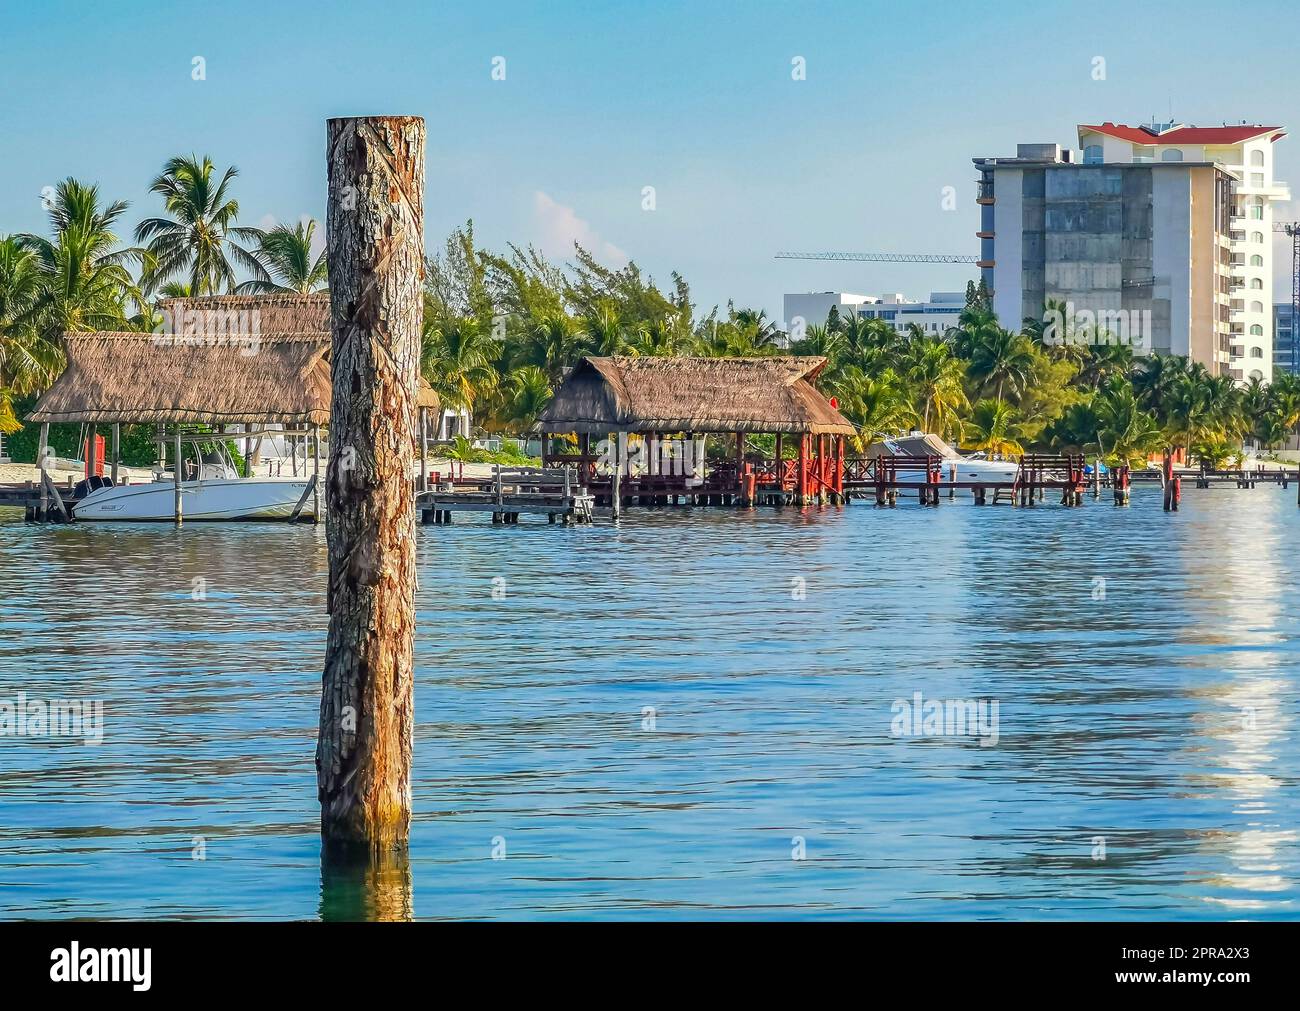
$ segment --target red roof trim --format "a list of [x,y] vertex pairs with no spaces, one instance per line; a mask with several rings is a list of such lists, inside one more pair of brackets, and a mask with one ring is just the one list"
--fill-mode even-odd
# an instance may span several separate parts
[[1100,125],[1079,125],[1078,130],[1081,136],[1084,132],[1094,132],[1144,146],[1175,145],[1233,145],[1268,134],[1275,134],[1270,139],[1275,141],[1286,135],[1285,131],[1275,126],[1230,126],[1203,128],[1189,126],[1172,129],[1160,135],[1153,134],[1142,128],[1107,122]]

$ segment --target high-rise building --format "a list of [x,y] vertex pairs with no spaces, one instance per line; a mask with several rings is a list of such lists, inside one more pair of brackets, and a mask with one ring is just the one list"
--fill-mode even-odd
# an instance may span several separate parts
[[1274,374],[1285,372],[1300,374],[1300,351],[1296,343],[1300,335],[1295,329],[1292,302],[1274,303],[1273,310],[1273,352],[1272,361]]
[[1257,126],[1199,128],[1170,123],[1134,127],[1105,123],[1078,127],[1080,150],[1064,150],[1054,144],[1019,144],[1016,158],[979,158],[982,250],[979,262],[999,316],[1007,326],[1043,316],[1049,302],[1078,314],[1083,331],[1093,321],[1111,331],[1122,330],[1143,351],[1180,354],[1239,380],[1271,376],[1271,204],[1290,198],[1288,188],[1272,177],[1272,144],[1285,134],[1277,127]]

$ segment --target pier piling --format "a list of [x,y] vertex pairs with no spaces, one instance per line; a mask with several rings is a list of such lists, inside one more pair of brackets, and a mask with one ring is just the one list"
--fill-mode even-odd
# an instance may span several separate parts
[[330,456],[326,476],[329,632],[324,667],[316,761],[323,841],[382,851],[406,846],[410,830],[415,562],[414,429],[420,352],[425,124],[419,117],[360,117],[328,120],[327,248],[333,346]]

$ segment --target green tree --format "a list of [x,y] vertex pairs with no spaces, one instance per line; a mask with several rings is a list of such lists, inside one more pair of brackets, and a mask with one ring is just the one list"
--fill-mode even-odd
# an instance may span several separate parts
[[260,229],[237,226],[239,203],[229,196],[230,183],[239,173],[232,165],[217,180],[215,164],[206,156],[201,161],[192,155],[170,158],[150,186],[150,191],[162,195],[167,217],[147,218],[136,227],[136,241],[146,243],[153,262],[142,280],[146,291],[152,291],[174,275],[187,275],[191,291],[196,295],[215,294],[223,288],[232,293],[237,287],[235,268],[239,266],[251,273],[255,282],[271,282],[259,258],[246,244],[258,243],[263,238]]
[[965,430],[965,443],[973,449],[984,451],[994,457],[1009,457],[1024,452],[1017,438],[1016,431],[1017,411],[1012,405],[1000,399],[985,398],[975,404]]
[[500,380],[495,365],[500,349],[490,332],[477,319],[471,317],[437,322],[426,321],[422,338],[421,371],[446,406],[473,411],[477,401],[495,390]]
[[942,341],[924,339],[913,342],[902,357],[906,379],[913,392],[924,431],[932,432],[931,422],[943,434],[960,431],[959,412],[968,406],[963,383],[965,376],[964,363],[954,355],[950,344]]
[[996,400],[1002,400],[1005,392],[1019,393],[1024,391],[1034,365],[1031,341],[1023,335],[997,327],[981,328],[973,340],[970,353],[969,374],[983,392],[994,391]]
[[514,426],[517,432],[524,433],[530,429],[538,416],[553,399],[553,393],[547,374],[537,366],[525,366],[511,373],[506,383],[507,396],[506,403],[506,420]]
[[34,254],[39,275],[38,289],[34,302],[24,317],[45,341],[61,344],[65,333],[125,329],[129,305],[144,302],[125,264],[132,259],[148,267],[152,262],[147,253],[135,248],[119,248],[114,226],[128,206],[124,201],[115,201],[101,209],[97,186],[82,184],[70,178],[58,184],[48,210],[53,238],[26,234],[18,237],[20,245]]
[[908,392],[901,378],[888,368],[873,377],[856,366],[846,366],[833,384],[828,384],[829,390],[837,396],[841,413],[853,423],[857,430],[855,441],[860,450],[865,450],[884,436],[896,434],[910,428],[917,420]]
[[312,246],[317,222],[310,219],[292,226],[281,224],[258,236],[254,255],[262,266],[266,276],[251,279],[237,286],[236,290],[241,293],[289,292],[307,294],[325,287],[328,282],[327,251],[323,248],[316,256],[312,255]]

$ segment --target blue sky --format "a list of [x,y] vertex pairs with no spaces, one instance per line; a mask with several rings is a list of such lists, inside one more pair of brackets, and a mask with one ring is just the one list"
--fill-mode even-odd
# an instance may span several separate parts
[[[534,243],[562,258],[576,237],[611,264],[628,255],[665,284],[674,268],[687,276],[701,311],[730,298],[780,317],[782,292],[806,290],[901,291],[917,298],[932,289],[962,288],[973,267],[776,261],[779,249],[977,253],[972,155],[1012,154],[1018,141],[1076,142],[1074,124],[1106,119],[1137,124],[1155,115],[1203,125],[1245,120],[1300,129],[1300,76],[1288,52],[1296,8],[1264,0],[1234,14],[1229,51],[1224,7],[1209,3],[739,3],[400,2],[386,3],[119,0],[106,3],[0,1],[0,233],[44,230],[41,189],[67,176],[98,182],[105,196],[130,200],[130,223],[159,210],[146,185],[169,155],[195,152],[238,167],[242,224],[324,216],[324,121],[331,116],[380,113],[421,114],[428,122],[426,245],[436,247],[454,225],[473,217],[482,244]],[[1299,186],[1300,137],[1279,142],[1277,176]],[[791,80],[795,55],[806,60],[806,81]],[[491,79],[495,56],[505,56],[506,80]],[[956,209],[942,208],[943,187],[956,187]],[[655,211],[641,209],[645,186],[655,187]],[[192,80],[193,57],[206,61],[206,80]],[[1105,58],[1106,80],[1092,79],[1095,56]]]

